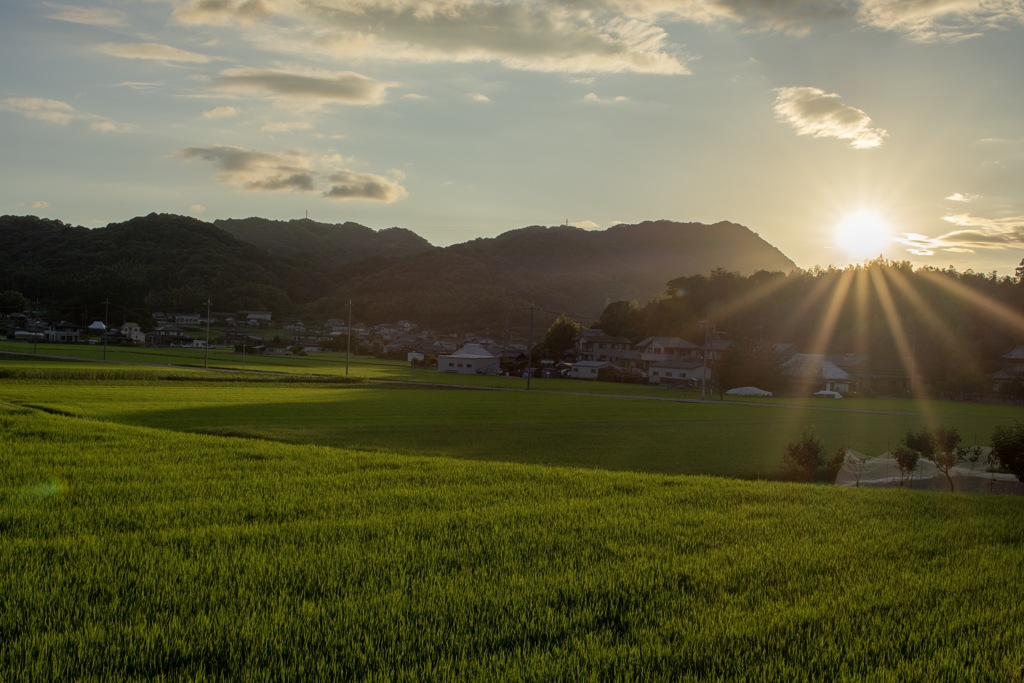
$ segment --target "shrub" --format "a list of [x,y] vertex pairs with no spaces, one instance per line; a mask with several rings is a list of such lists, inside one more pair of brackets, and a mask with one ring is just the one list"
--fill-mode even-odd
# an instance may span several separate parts
[[784,476],[796,481],[811,481],[814,477],[816,471],[823,458],[824,450],[824,445],[814,432],[813,428],[806,428],[801,438],[788,444],[784,458]]
[[994,429],[991,440],[992,446],[992,454],[1002,467],[1015,475],[1020,481],[1024,483],[1024,419],[1011,426],[998,426]]

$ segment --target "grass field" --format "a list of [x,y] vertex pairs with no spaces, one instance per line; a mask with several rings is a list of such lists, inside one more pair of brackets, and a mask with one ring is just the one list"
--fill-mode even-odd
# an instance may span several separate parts
[[993,426],[1016,421],[1020,409],[963,403],[883,401],[719,403],[670,400],[672,392],[608,393],[618,385],[554,382],[526,392],[413,385],[294,369],[286,375],[21,359],[0,364],[0,680],[543,680],[1024,680],[1024,497],[851,489],[736,479],[776,478],[785,443],[811,424],[829,445],[879,453],[911,427],[943,423],[984,444]]
[[[883,453],[910,429],[935,424],[958,427],[966,442],[985,444],[994,426],[1015,422],[1020,410],[1011,406],[902,400],[784,401],[754,403],[670,400],[666,392],[621,396],[539,388],[529,391],[489,391],[372,383],[338,384],[339,378],[321,375],[287,375],[285,383],[272,376],[207,373],[197,370],[76,364],[44,368],[23,361],[0,364],[0,376],[9,371],[0,392],[0,400],[68,414],[165,429],[325,445],[370,451],[385,450],[406,454],[680,474],[704,474],[777,479],[785,446],[810,425],[832,451],[842,445],[872,455]],[[598,383],[551,381],[560,388],[590,389]]]
[[1022,680],[1024,664],[1024,498],[948,495],[484,463],[171,432],[0,406],[0,679],[29,681],[67,679],[262,680],[328,679],[337,680]]

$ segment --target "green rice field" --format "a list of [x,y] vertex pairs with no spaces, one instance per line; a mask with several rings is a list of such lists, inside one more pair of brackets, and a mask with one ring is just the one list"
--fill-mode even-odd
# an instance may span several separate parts
[[349,382],[301,372],[290,380],[195,370],[0,361],[0,679],[5,680],[719,680],[1024,680],[1024,497],[837,488],[777,482],[781,442],[810,423],[825,441],[871,452],[910,426],[938,421],[984,440],[994,426],[1015,420],[1020,409],[934,402],[844,402],[845,410],[819,404],[696,402],[539,388],[526,392]]
[[558,380],[531,389],[457,388],[425,382],[412,385],[324,375],[225,373],[188,369],[69,363],[54,367],[12,362],[0,365],[0,377],[6,376],[0,399],[60,413],[135,425],[224,436],[243,436],[283,442],[315,444],[365,451],[385,450],[403,454],[675,474],[704,474],[759,479],[778,479],[785,446],[811,426],[831,451],[843,446],[875,456],[886,451],[911,429],[938,424],[957,427],[967,443],[986,444],[993,427],[1018,419],[1017,407],[934,401],[853,399],[840,401],[700,401],[645,387],[649,393],[609,394],[619,384]]

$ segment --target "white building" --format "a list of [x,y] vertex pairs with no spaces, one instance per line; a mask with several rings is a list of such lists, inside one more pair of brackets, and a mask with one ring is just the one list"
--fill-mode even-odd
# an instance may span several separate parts
[[145,335],[138,323],[132,322],[126,322],[120,327],[121,334],[126,338],[136,343],[141,344],[145,342]]
[[453,353],[438,356],[438,371],[459,374],[469,374],[500,375],[500,359],[478,344],[467,344]]
[[621,373],[621,369],[612,363],[607,361],[582,360],[572,364],[569,373],[570,377],[579,379],[608,380],[616,379]]
[[652,364],[648,371],[648,381],[652,384],[679,385],[694,385],[702,379],[710,379],[711,373],[702,361],[690,361],[679,359],[681,360],[669,360]]
[[55,325],[51,325],[45,334],[46,341],[53,343],[78,343],[80,340],[80,326],[62,320],[61,322]]

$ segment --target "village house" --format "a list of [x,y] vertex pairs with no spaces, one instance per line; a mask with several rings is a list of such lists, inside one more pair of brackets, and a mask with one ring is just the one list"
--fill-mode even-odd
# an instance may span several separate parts
[[186,335],[183,330],[175,325],[162,325],[146,335],[146,344],[149,346],[165,347],[170,346],[190,346],[193,340],[191,336]]
[[45,336],[46,341],[52,343],[78,343],[80,339],[81,330],[80,326],[63,320],[58,323],[50,326],[46,331]]
[[569,370],[569,376],[573,378],[583,379],[613,381],[622,377],[623,373],[622,369],[608,361],[582,360],[572,364]]
[[235,319],[244,320],[247,325],[254,326],[265,326],[272,322],[272,312],[266,311],[239,311]]
[[648,368],[647,377],[649,383],[664,386],[696,386],[700,381],[712,378],[710,368],[706,367],[703,360],[693,360],[680,359],[676,360],[668,360],[654,363]]
[[120,331],[126,340],[130,341],[137,344],[145,344],[145,335],[138,323],[132,322],[126,322],[121,326]]
[[438,372],[464,374],[500,375],[500,359],[478,344],[468,344],[453,353],[438,356]]
[[577,356],[577,361],[595,361],[606,362],[614,364],[620,369],[637,367],[640,362],[641,354],[633,349],[629,339],[625,337],[610,336],[598,329],[584,330],[580,335],[577,344],[578,349]]
[[822,354],[795,354],[782,367],[783,373],[788,385],[788,392],[794,395],[809,395],[819,391],[831,391],[841,393],[847,393],[850,388],[850,375],[828,359]]
[[998,393],[1005,393],[1024,394],[1024,345],[1019,345],[1001,357],[1002,365],[1000,369],[992,375],[993,383],[993,390]]
[[689,341],[676,337],[659,336],[645,338],[634,347],[639,354],[639,367],[650,375],[649,371],[653,365],[670,361],[688,361],[699,360],[702,355],[703,349]]
[[201,318],[199,314],[195,313],[176,313],[174,316],[174,325],[183,325],[196,326],[200,324]]

